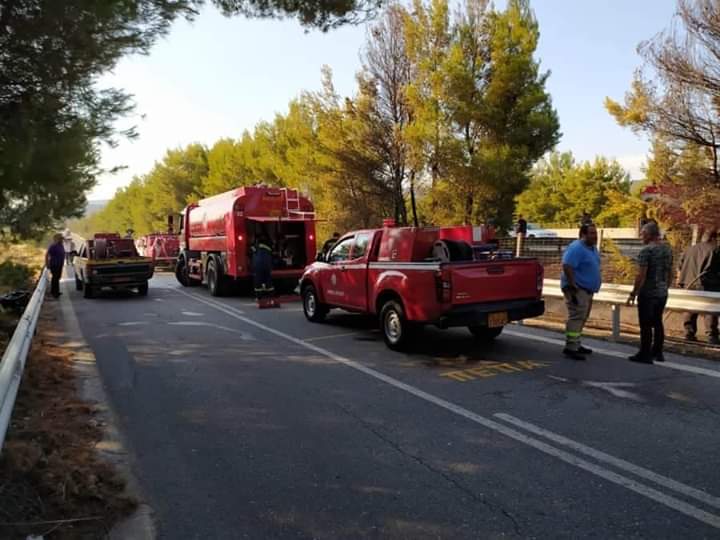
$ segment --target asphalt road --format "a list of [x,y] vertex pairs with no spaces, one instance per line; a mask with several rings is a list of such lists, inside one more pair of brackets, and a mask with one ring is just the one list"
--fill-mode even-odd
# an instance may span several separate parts
[[559,335],[513,325],[491,346],[478,346],[465,330],[427,330],[408,355],[388,351],[368,317],[333,312],[325,324],[306,323],[298,302],[273,310],[257,310],[249,298],[212,298],[204,288],[181,288],[170,275],[152,279],[149,296],[109,295],[87,301],[65,283],[86,340],[95,352],[103,380],[133,454],[136,474],[156,516],[159,536],[166,539],[215,538],[410,538],[720,538],[720,364],[669,354],[666,365],[643,366],[626,362],[630,348],[602,342],[587,342],[599,350],[584,364],[562,358]]

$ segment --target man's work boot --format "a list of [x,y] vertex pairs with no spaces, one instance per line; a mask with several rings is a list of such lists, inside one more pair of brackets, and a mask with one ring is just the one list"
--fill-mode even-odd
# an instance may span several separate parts
[[633,355],[628,358],[629,361],[637,363],[648,364],[652,364],[654,363],[652,359],[652,358],[643,355],[639,353]]
[[566,347],[563,351],[563,354],[569,358],[570,358],[577,361],[585,361],[586,357],[577,350],[570,349]]
[[583,355],[589,355],[593,353],[592,349],[587,348],[581,345],[578,349],[578,352]]

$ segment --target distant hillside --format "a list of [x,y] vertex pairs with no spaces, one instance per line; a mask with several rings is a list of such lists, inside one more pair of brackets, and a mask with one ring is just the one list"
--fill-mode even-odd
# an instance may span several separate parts
[[91,216],[92,214],[96,213],[104,208],[108,204],[110,200],[92,200],[88,202],[85,212],[85,217]]

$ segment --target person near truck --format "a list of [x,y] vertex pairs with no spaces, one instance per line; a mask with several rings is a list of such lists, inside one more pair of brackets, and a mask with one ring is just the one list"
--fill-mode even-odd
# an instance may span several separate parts
[[334,232],[331,238],[325,241],[321,251],[323,258],[325,258],[334,245],[337,243],[341,236],[339,232]]
[[[679,288],[694,290],[720,291],[720,275],[711,267],[720,265],[720,253],[718,249],[718,231],[713,229],[705,231],[700,242],[687,248],[684,252],[680,261],[677,281]],[[717,315],[709,314],[703,317],[707,336],[709,344],[720,344],[720,335]],[[698,314],[687,312],[684,317],[685,340],[696,341]]]
[[527,221],[525,220],[523,215],[519,215],[516,227],[516,233],[519,237],[521,234],[524,239],[527,235],[527,230],[528,228]]
[[65,262],[65,250],[63,245],[64,239],[62,234],[58,233],[53,236],[53,240],[46,253],[46,258],[45,263],[51,274],[51,294],[54,298],[58,298],[61,294],[59,287],[60,280]]
[[252,249],[253,253],[252,260],[254,287],[255,293],[258,298],[264,297],[271,294],[274,290],[272,279],[273,255],[273,247],[268,235],[263,233],[258,238]]
[[657,223],[649,222],[642,228],[641,233],[642,240],[645,245],[641,250],[638,256],[639,270],[635,279],[634,286],[627,303],[631,306],[637,298],[638,315],[641,337],[640,351],[636,354],[629,357],[630,361],[639,363],[652,364],[654,360],[660,362],[664,361],[663,348],[665,335],[664,330],[663,315],[666,304],[673,271],[672,250],[668,244],[660,240],[660,232]]
[[601,266],[600,257],[597,247],[597,228],[593,225],[582,225],[579,231],[579,238],[570,244],[563,255],[561,285],[568,314],[566,325],[566,343],[563,352],[567,357],[580,361],[586,359],[586,355],[592,354],[592,350],[583,346],[581,342],[583,330],[591,312],[594,294],[600,290],[601,282]]

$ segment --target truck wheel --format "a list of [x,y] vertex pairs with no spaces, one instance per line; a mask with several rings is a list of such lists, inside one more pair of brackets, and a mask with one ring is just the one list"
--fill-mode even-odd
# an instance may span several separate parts
[[380,312],[380,327],[386,344],[390,349],[399,351],[405,349],[410,340],[411,328],[409,323],[406,319],[403,307],[398,301],[390,300],[383,305]]
[[481,342],[490,342],[499,336],[502,332],[504,327],[491,328],[484,326],[469,326],[468,328],[475,338],[477,340]]
[[89,299],[94,298],[95,294],[95,292],[93,288],[90,284],[85,284],[84,287],[84,295],[83,293],[84,298]]
[[218,297],[226,295],[227,289],[227,278],[221,274],[216,262],[214,259],[210,259],[208,263],[207,278],[208,287],[212,296]]
[[78,276],[75,276],[75,282],[76,290],[78,291],[82,291],[83,289],[83,283],[81,279],[80,280]]
[[146,296],[148,295],[149,285],[146,281],[145,283],[139,286],[138,288],[138,292],[140,296]]
[[199,281],[190,277],[188,267],[184,258],[180,258],[177,263],[175,272],[176,278],[179,283],[185,287],[191,287],[200,285]]
[[318,301],[317,293],[313,285],[309,285],[304,288],[302,293],[303,309],[306,318],[312,322],[322,322],[329,311],[328,307]]

